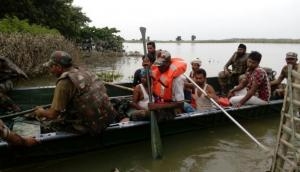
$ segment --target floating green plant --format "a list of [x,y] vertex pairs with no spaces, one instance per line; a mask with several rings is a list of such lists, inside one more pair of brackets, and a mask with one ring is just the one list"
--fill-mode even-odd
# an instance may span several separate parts
[[113,70],[111,71],[104,71],[98,72],[96,73],[98,77],[104,81],[108,82],[112,82],[117,81],[117,80],[122,78],[123,76],[122,74]]

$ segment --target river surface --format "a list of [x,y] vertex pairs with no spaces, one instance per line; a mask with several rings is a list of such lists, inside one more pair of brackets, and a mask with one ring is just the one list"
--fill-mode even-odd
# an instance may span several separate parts
[[[81,172],[110,172],[112,168],[117,168],[122,172],[263,172],[270,169],[271,159],[268,153],[264,152],[237,127],[233,123],[229,123],[224,126],[199,130],[162,138],[164,155],[161,160],[153,160],[151,154],[150,140],[129,144],[127,144],[101,151],[90,152],[66,158],[53,160],[42,163],[33,164],[21,167],[11,169],[3,170],[5,172]],[[279,118],[268,119],[264,118],[257,121],[253,120],[242,123],[243,126],[255,137],[261,142],[269,147],[273,148],[275,144],[277,129],[279,122]]]
[[[173,57],[180,57],[184,59],[188,63],[188,67],[187,74],[191,69],[190,61],[195,58],[200,58],[202,61],[202,66],[207,72],[207,76],[217,76],[219,71],[223,70],[223,67],[227,61],[237,49],[239,43],[157,43],[157,49],[164,49],[169,51]],[[300,48],[300,44],[266,44],[250,43],[246,44],[247,48],[247,52],[258,51],[263,55],[260,66],[272,68],[274,70],[278,72],[277,77],[279,74],[281,69],[285,63],[285,54],[290,51],[293,51],[299,53]],[[141,57],[111,57],[109,58],[101,58],[92,61],[93,65],[99,70],[109,70],[122,74],[122,76],[114,81],[126,82],[131,81],[135,70],[142,67],[141,63],[142,63]],[[137,51],[141,53],[143,52],[143,48],[141,43],[125,43],[124,47],[127,52],[132,51]]]

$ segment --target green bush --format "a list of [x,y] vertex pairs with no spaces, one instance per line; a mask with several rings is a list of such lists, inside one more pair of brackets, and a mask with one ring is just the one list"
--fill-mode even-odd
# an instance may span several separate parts
[[75,63],[79,63],[80,53],[78,49],[73,42],[66,39],[62,36],[58,34],[54,35],[50,34],[40,34],[36,35],[31,33],[0,33],[0,55],[1,55],[10,59],[17,65],[30,77],[34,77],[43,75],[49,73],[46,69],[42,67],[42,64],[49,60],[49,57],[52,52],[56,50],[63,50],[71,54]]
[[53,29],[49,29],[46,27],[34,24],[30,25],[27,20],[20,20],[16,17],[7,17],[1,20],[0,21],[0,32],[5,33],[14,33],[18,32],[22,33],[41,34],[49,34],[58,35],[60,34],[57,30]]

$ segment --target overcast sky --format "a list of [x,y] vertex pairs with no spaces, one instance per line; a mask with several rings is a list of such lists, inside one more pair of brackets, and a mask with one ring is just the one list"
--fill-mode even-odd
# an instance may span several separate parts
[[143,26],[147,28],[146,34],[153,40],[174,40],[177,36],[181,36],[185,40],[190,40],[191,35],[196,35],[197,39],[216,39],[239,38],[285,38],[300,39],[300,0],[146,0],[74,0],[73,5],[81,7],[83,12],[92,20],[89,26],[101,27],[114,27],[120,30],[119,35],[128,40],[133,39],[139,39],[141,34],[138,27]]

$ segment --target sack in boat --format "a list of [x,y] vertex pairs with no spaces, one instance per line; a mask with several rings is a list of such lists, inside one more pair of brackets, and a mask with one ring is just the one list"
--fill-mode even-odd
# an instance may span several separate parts
[[228,98],[224,97],[220,97],[218,100],[218,104],[224,107],[226,107],[230,106],[230,103]]

